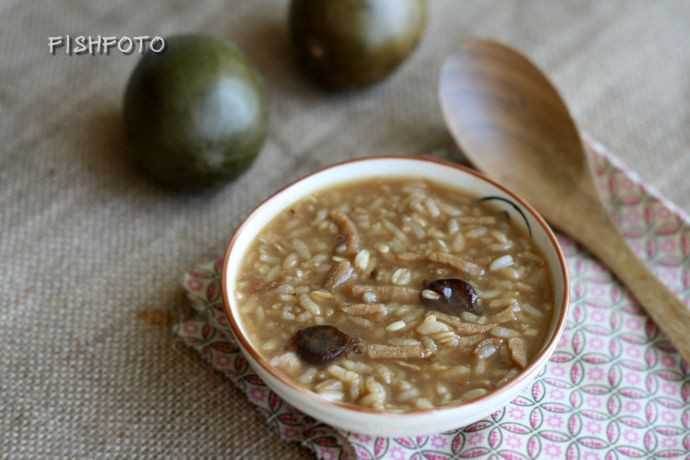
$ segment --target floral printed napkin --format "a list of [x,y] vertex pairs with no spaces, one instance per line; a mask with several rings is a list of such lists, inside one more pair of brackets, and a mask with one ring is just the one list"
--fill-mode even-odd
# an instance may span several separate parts
[[[285,403],[256,376],[234,343],[222,306],[220,282],[221,260],[197,267],[184,276],[184,286],[198,315],[195,319],[175,326],[176,333],[246,394],[285,441],[298,441],[315,452],[318,459],[429,459],[466,458],[545,459],[690,458],[690,370],[648,316],[609,271],[567,236],[559,235],[571,275],[571,309],[566,328],[558,347],[545,369],[531,386],[507,406],[471,425],[430,436],[387,438],[341,431],[314,420]],[[590,139],[585,139],[600,192],[620,230],[634,249],[677,294],[690,304],[690,219],[651,189],[600,145]]]

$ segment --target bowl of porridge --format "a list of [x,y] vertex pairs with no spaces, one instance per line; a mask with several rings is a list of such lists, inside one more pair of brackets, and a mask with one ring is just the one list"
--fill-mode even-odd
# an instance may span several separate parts
[[225,257],[222,280],[226,312],[236,341],[253,369],[282,398],[308,415],[344,430],[387,436],[420,435],[443,431],[470,424],[508,403],[538,374],[554,350],[563,329],[568,305],[568,275],[563,255],[554,234],[533,208],[507,189],[476,172],[458,165],[421,157],[385,156],[356,159],[321,169],[275,193],[251,212],[233,235]]

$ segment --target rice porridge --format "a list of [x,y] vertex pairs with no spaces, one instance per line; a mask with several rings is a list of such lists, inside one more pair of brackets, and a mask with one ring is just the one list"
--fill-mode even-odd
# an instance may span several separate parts
[[446,186],[415,179],[378,179],[344,184],[316,192],[280,213],[256,236],[243,260],[236,291],[240,320],[256,350],[291,379],[327,399],[376,409],[411,411],[471,401],[514,378],[532,360],[543,345],[552,315],[554,297],[544,258],[527,235],[523,234],[498,207]]

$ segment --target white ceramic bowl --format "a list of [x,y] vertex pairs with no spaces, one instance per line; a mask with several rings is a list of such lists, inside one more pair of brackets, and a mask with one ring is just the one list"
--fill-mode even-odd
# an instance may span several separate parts
[[[222,283],[226,312],[237,343],[252,367],[268,386],[290,404],[317,419],[344,430],[386,436],[424,435],[449,430],[475,422],[508,403],[539,373],[554,350],[564,327],[568,304],[568,278],[566,265],[562,252],[554,235],[545,222],[529,204],[500,185],[476,172],[458,165],[428,158],[395,156],[382,156],[356,159],[321,169],[295,182],[272,195],[251,212],[235,232],[229,244],[223,266]],[[374,410],[347,403],[332,402],[322,398],[291,380],[261,357],[249,340],[237,314],[238,306],[234,295],[241,262],[256,235],[278,214],[297,201],[319,190],[349,181],[380,177],[391,178],[423,178],[456,188],[478,197],[489,197],[510,215],[512,221],[531,233],[534,242],[545,256],[553,285],[555,298],[553,315],[545,343],[532,362],[513,379],[503,386],[472,402],[404,413],[396,413]]]

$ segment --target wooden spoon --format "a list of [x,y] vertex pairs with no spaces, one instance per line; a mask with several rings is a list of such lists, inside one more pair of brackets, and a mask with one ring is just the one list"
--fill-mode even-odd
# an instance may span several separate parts
[[525,57],[509,47],[492,41],[476,40],[461,46],[446,58],[441,69],[439,95],[446,122],[453,136],[466,155],[477,167],[525,198],[551,223],[584,245],[616,274],[643,306],[686,361],[690,363],[690,311],[647,267],[632,251],[614,226],[598,197],[578,130],[561,97],[541,71]]

